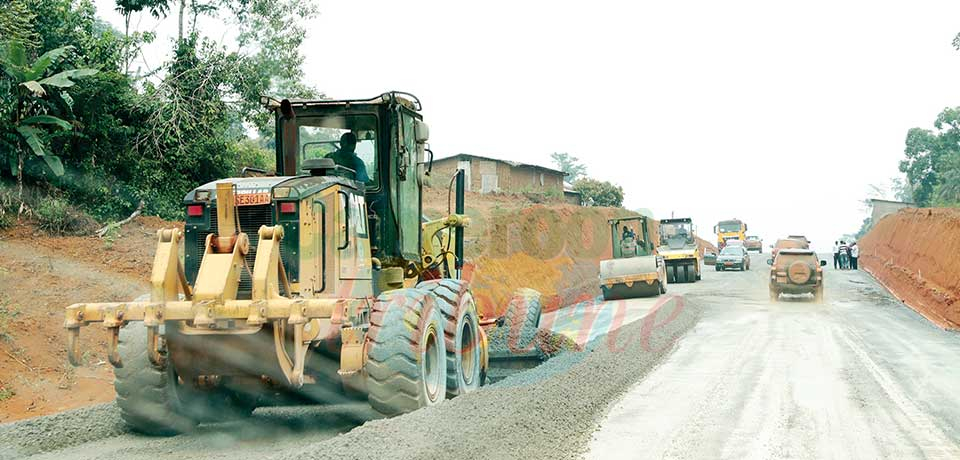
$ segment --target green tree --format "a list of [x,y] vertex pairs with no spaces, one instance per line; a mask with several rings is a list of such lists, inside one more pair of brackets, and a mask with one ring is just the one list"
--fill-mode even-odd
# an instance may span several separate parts
[[7,42],[18,42],[24,45],[28,49],[32,49],[38,46],[40,42],[40,36],[33,26],[33,22],[37,15],[31,11],[29,7],[19,0],[14,0],[6,3],[0,8],[0,41]]
[[581,163],[577,157],[572,156],[567,153],[562,153],[556,152],[551,154],[551,157],[558,169],[562,171],[567,175],[565,180],[572,183],[586,176],[586,166]]
[[70,101],[70,96],[61,90],[74,86],[74,80],[96,74],[97,70],[88,68],[64,70],[56,73],[50,71],[57,62],[73,48],[69,46],[50,50],[32,62],[28,61],[26,49],[21,42],[9,42],[0,47],[0,67],[11,88],[13,107],[8,110],[11,115],[10,122],[3,125],[4,132],[0,139],[5,144],[4,154],[11,173],[17,176],[21,199],[23,181],[24,151],[28,150],[46,163],[52,173],[58,176],[63,175],[64,169],[60,158],[51,152],[48,140],[51,130],[70,130],[74,127],[67,121],[59,117],[55,105],[44,103],[45,98],[55,92],[58,101]]
[[585,205],[594,206],[621,207],[624,198],[623,189],[619,186],[606,181],[600,181],[589,178],[583,178],[573,183],[573,189],[580,193]]
[[904,172],[914,201],[920,206],[929,206],[935,202],[946,203],[956,200],[957,195],[956,191],[960,189],[960,172],[951,170],[960,167],[960,162],[953,160],[960,152],[960,107],[943,109],[934,123],[934,130],[915,128],[909,129],[905,143],[905,159],[900,162],[899,169]]

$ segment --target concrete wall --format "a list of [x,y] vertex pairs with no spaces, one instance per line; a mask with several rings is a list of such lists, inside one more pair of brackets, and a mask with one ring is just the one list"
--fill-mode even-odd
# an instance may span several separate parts
[[876,224],[885,216],[896,213],[898,210],[915,206],[914,204],[909,203],[881,200],[871,200],[872,210],[871,220],[872,224]]

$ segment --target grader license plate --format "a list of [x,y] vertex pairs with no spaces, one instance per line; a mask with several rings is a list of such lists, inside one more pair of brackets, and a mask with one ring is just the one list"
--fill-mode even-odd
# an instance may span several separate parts
[[270,204],[270,193],[256,193],[236,194],[236,202],[237,206],[249,206],[266,204]]

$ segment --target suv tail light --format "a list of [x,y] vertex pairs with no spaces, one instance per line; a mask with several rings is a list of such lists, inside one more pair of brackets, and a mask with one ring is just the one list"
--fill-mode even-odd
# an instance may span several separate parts
[[199,204],[192,205],[187,205],[187,215],[190,217],[199,217],[203,216],[204,210],[204,206]]

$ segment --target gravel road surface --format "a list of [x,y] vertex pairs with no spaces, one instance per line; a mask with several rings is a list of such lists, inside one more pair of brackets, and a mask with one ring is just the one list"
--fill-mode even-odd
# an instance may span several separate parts
[[960,458],[960,367],[955,365],[960,352],[960,337],[955,333],[942,331],[893,298],[866,273],[827,269],[825,303],[819,306],[807,300],[783,299],[776,304],[769,302],[765,280],[768,271],[765,254],[753,256],[753,270],[745,272],[707,272],[701,284],[672,287],[674,292],[683,291],[689,301],[706,306],[701,322],[683,339],[677,351],[616,403],[593,440],[588,458],[665,458],[688,459],[715,458]]
[[684,296],[660,302],[643,301],[595,306],[584,304],[549,319],[555,330],[589,343],[586,351],[565,353],[541,366],[440,405],[392,419],[380,419],[366,404],[258,409],[250,420],[202,426],[197,432],[169,438],[152,438],[125,432],[112,403],[0,426],[0,458],[83,459],[91,458],[160,459],[438,458],[925,458],[960,458],[960,399],[953,397],[960,386],[960,369],[952,365],[960,354],[960,340],[955,333],[941,331],[895,300],[865,273],[828,271],[824,305],[790,297],[774,304],[767,299],[764,256],[755,256],[751,272],[706,272],[702,283],[669,286],[669,294]]
[[[639,380],[675,349],[683,336],[699,319],[699,306],[679,299],[663,300],[656,309],[651,301],[602,306],[600,316],[583,322],[590,332],[576,335],[595,338],[582,352],[567,352],[534,369],[510,376],[494,385],[433,407],[390,419],[381,419],[364,403],[341,406],[258,409],[250,420],[202,426],[194,433],[167,438],[153,438],[125,432],[112,403],[0,426],[0,458],[75,459],[236,459],[251,458],[292,459],[315,458],[345,459],[551,458],[580,458],[586,452],[592,432],[616,398]],[[577,322],[568,317],[560,323],[568,330]],[[620,325],[614,334],[603,335],[597,331]]]

